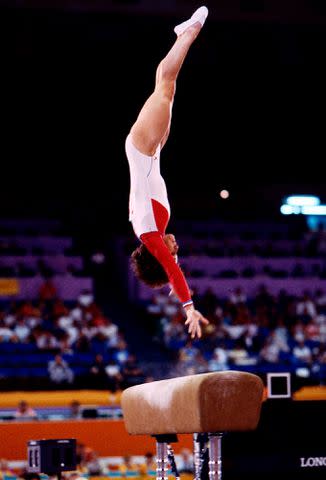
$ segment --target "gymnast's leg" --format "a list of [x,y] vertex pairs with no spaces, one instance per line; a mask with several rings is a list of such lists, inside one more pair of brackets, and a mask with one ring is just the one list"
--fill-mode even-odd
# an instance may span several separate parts
[[157,69],[155,87],[154,91],[145,103],[140,112],[136,121],[132,127],[130,132],[132,141],[135,147],[142,153],[149,156],[153,155],[159,145],[163,146],[168,136],[170,128],[173,102],[176,88],[176,81],[180,70],[190,47],[199,33],[205,21],[208,12],[206,7],[200,7],[190,19],[174,28],[178,36],[176,40],[169,52],[160,63]]

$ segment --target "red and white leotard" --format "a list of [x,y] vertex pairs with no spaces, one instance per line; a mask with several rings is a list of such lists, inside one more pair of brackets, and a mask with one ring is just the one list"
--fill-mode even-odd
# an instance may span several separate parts
[[167,274],[172,289],[184,306],[192,303],[190,292],[183,273],[168,249],[163,239],[170,215],[170,209],[165,182],[160,172],[160,146],[152,157],[140,153],[132,143],[130,135],[127,136],[125,148],[130,170],[130,187],[129,210],[129,217],[136,235],[145,245],[149,251],[161,264]]

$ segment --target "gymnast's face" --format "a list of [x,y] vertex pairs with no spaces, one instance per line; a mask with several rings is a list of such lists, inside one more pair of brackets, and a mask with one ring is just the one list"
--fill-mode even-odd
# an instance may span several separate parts
[[166,234],[163,238],[166,245],[170,252],[173,256],[176,256],[178,251],[179,247],[173,234]]

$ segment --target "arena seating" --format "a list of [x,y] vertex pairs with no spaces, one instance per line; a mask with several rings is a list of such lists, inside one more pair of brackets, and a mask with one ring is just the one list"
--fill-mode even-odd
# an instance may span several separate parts
[[[0,384],[3,389],[23,388],[30,389],[70,387],[64,381],[62,386],[49,380],[49,366],[57,354],[61,355],[71,373],[71,388],[78,388],[82,385],[92,385],[90,371],[99,355],[104,367],[110,363],[118,363],[120,334],[118,326],[109,321],[94,299],[94,280],[90,273],[86,274],[84,257],[76,250],[73,237],[68,235],[58,220],[0,220]],[[103,381],[103,388],[112,388],[113,383]],[[123,350],[126,359],[129,353],[126,345]]]
[[[287,371],[305,376],[307,382],[324,383],[326,374],[324,346],[326,338],[326,289],[325,236],[321,232],[293,231],[289,225],[277,223],[261,224],[245,224],[194,222],[190,225],[178,222],[176,226],[181,232],[191,231],[191,235],[184,234],[176,235],[179,246],[178,261],[194,294],[195,304],[210,320],[211,324],[204,332],[203,338],[187,348],[187,337],[182,327],[183,315],[178,301],[168,296],[170,290],[167,286],[158,293],[149,288],[130,274],[128,280],[130,298],[143,309],[146,321],[154,325],[153,339],[166,357],[174,363],[174,373],[201,372],[211,368],[225,369],[230,368],[264,374],[269,371]],[[273,360],[268,352],[274,348],[272,337],[284,333],[285,345],[275,347],[278,352]],[[305,359],[296,357],[298,344],[301,337],[310,356]],[[219,364],[214,357],[214,350],[221,348],[226,360]],[[130,253],[132,246],[126,243],[120,248],[121,252]],[[273,346],[265,346],[270,342]]]

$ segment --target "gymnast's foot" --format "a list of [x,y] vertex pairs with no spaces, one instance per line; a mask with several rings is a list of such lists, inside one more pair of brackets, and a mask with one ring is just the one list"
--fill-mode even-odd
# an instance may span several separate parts
[[207,17],[208,13],[208,10],[206,6],[201,6],[203,7],[198,8],[191,17],[191,18],[185,21],[178,25],[174,28],[174,31],[177,35],[178,36],[182,34],[186,29],[192,25],[193,25],[198,22],[203,26]]

